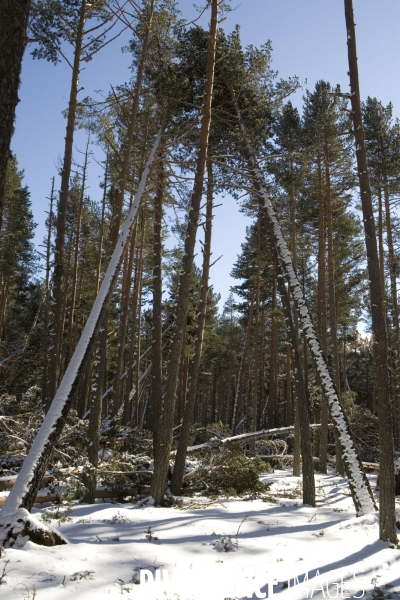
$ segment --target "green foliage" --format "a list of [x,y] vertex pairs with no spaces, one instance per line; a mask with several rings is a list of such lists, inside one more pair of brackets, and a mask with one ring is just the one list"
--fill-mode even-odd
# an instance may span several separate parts
[[[82,0],[34,0],[31,8],[30,33],[35,44],[32,54],[34,58],[47,60],[55,65],[63,59],[71,65],[73,59],[66,56],[64,43],[75,45],[79,27]],[[106,0],[98,0],[86,3],[85,12],[85,21],[101,19],[107,25],[113,18],[112,12],[108,9]],[[82,52],[81,60],[88,62],[104,43],[106,38],[106,32],[104,26],[100,31],[97,27],[89,36]]]
[[265,463],[259,457],[250,458],[246,457],[240,444],[233,444],[234,443],[225,446],[212,463],[212,468],[209,472],[206,480],[209,486],[209,489],[219,493],[224,492],[234,492],[238,495],[250,492],[262,492],[266,490],[265,485],[260,481],[259,477],[265,469]]

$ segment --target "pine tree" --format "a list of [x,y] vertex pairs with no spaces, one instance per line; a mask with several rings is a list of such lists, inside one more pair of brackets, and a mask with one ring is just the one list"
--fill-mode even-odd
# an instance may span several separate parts
[[10,145],[14,129],[15,111],[19,100],[18,93],[23,56],[27,40],[27,29],[31,0],[1,0],[0,5],[0,232],[2,228],[3,213],[4,209],[7,165],[11,157]]

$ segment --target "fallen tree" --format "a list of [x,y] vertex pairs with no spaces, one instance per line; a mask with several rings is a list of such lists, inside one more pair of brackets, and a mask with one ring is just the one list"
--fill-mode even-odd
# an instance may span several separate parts
[[[221,444],[236,442],[246,443],[253,440],[265,437],[274,437],[272,436],[294,432],[294,426],[285,426],[287,427],[276,428],[265,430],[261,430],[224,438],[213,438],[208,442],[192,446],[187,448],[187,452],[193,452],[207,448],[212,448]],[[318,429],[322,426],[319,424],[311,424],[309,429],[314,430]],[[170,455],[174,455],[176,451],[172,451]],[[329,427],[333,428],[334,424],[330,424]]]
[[[259,459],[260,458],[267,461],[270,460],[283,460],[294,461],[294,455],[276,454],[272,454],[270,455],[259,455]],[[379,470],[379,463],[372,463],[363,461],[362,464],[364,468],[373,469]],[[333,458],[327,458],[327,462],[331,464],[335,464],[337,459]],[[313,457],[313,462],[317,463],[321,461],[320,457]]]

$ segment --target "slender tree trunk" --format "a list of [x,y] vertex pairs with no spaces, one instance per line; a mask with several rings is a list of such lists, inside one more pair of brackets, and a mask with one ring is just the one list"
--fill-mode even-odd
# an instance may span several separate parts
[[4,320],[6,311],[7,300],[9,284],[9,279],[7,278],[3,280],[2,290],[0,298],[0,341],[2,338],[2,333],[4,324]]
[[383,216],[382,189],[380,183],[378,186],[378,237],[379,257],[380,277],[380,281],[383,299],[385,300],[386,293],[385,286],[384,266],[385,262],[384,250],[383,239]]
[[[193,411],[197,392],[205,327],[207,306],[207,301],[209,286],[209,277],[211,253],[211,243],[213,211],[213,189],[214,185],[213,178],[212,161],[207,161],[207,200],[205,234],[203,250],[203,255],[202,278],[197,320],[197,326],[194,351],[189,373],[189,388],[187,393],[175,462],[171,485],[172,494],[179,495],[185,468],[186,456],[190,433],[190,428],[193,418]],[[203,425],[204,423],[204,407],[203,409]],[[229,398],[230,396],[230,384],[229,387]]]
[[76,233],[72,281],[70,313],[68,324],[67,339],[65,357],[65,368],[67,367],[72,353],[73,333],[74,316],[76,300],[79,259],[80,246],[81,226],[82,214],[86,183],[88,160],[90,138],[89,136],[87,143],[85,158],[82,176],[81,192],[80,194],[77,219],[75,227],[76,229]]
[[[146,61],[154,10],[155,0],[151,0],[148,20],[145,26],[145,33],[142,47],[141,56],[138,67],[127,130],[123,145],[121,166],[119,172],[114,199],[113,213],[111,221],[109,241],[109,249],[108,254],[110,258],[117,242],[120,226],[126,186],[131,158],[131,152],[133,136],[135,130],[140,96],[141,92],[144,69]],[[111,405],[111,415],[116,416],[118,409],[118,405],[119,399],[113,394]],[[104,315],[105,321],[108,321],[108,308]],[[100,357],[99,364],[104,364],[104,357]],[[105,353],[106,349],[103,345],[103,350]]]
[[160,156],[156,194],[154,200],[154,219],[153,242],[153,285],[152,292],[153,298],[152,321],[152,386],[151,391],[152,395],[151,412],[151,426],[153,433],[153,453],[157,445],[158,427],[157,427],[161,410],[163,382],[162,379],[162,289],[163,285],[162,280],[162,232],[163,204],[165,185],[165,168],[163,158]]
[[276,280],[274,279],[272,291],[271,320],[271,331],[270,354],[269,392],[269,408],[268,412],[269,422],[268,427],[278,427],[279,419],[278,391],[277,386],[277,371],[278,367],[277,354],[277,343],[276,302]]
[[[319,212],[319,226],[318,230],[319,234],[318,255],[318,288],[317,299],[318,311],[317,322],[318,334],[322,350],[325,359],[326,361],[328,356],[327,321],[327,303],[326,280],[326,236],[325,209],[323,195],[322,175],[321,154],[318,150],[318,190]],[[321,423],[321,428],[318,436],[320,461],[319,465],[321,473],[327,473],[327,455],[328,433],[328,422],[329,418],[328,403],[324,394],[322,391],[321,405],[318,417]]]
[[394,397],[393,399],[395,411],[395,426],[396,442],[399,443],[400,433],[400,331],[397,294],[397,260],[395,254],[393,239],[392,222],[387,176],[385,176],[384,183],[385,209],[385,215],[387,235],[388,257],[390,279],[391,299],[391,312],[394,332],[393,353],[393,363]]
[[283,273],[279,261],[279,257],[277,245],[274,239],[273,225],[271,220],[262,204],[263,199],[260,193],[260,185],[256,179],[255,186],[258,193],[261,209],[263,210],[267,233],[267,242],[269,246],[275,271],[277,285],[282,304],[287,329],[290,337],[293,354],[295,384],[298,407],[297,413],[295,417],[298,421],[298,426],[300,430],[300,439],[303,468],[302,471],[303,479],[303,503],[315,506],[315,491],[314,472],[311,437],[310,434],[310,413],[309,404],[305,387],[299,347],[298,333],[293,320],[289,297],[284,281]]
[[93,378],[90,393],[89,410],[90,408],[88,432],[87,463],[82,479],[85,487],[84,501],[90,504],[95,504],[95,494],[97,483],[97,470],[99,457],[100,441],[100,433],[102,410],[102,402],[101,402],[104,386],[107,361],[107,350],[108,324],[104,323],[99,332],[96,346],[93,369]]
[[16,107],[19,101],[18,94],[23,57],[26,45],[27,37],[26,33],[27,29],[31,0],[0,0],[0,123],[0,232],[2,228],[7,165],[11,154],[10,146],[14,128]]
[[260,349],[259,372],[259,388],[260,392],[259,396],[258,423],[259,430],[262,426],[262,421],[263,417],[262,412],[265,405],[265,396],[264,392],[265,380],[265,300],[263,297],[261,304],[261,310],[260,333]]
[[203,189],[204,173],[207,156],[209,133],[211,121],[211,108],[213,88],[218,17],[218,6],[219,0],[211,0],[211,22],[208,46],[207,66],[199,145],[199,150],[196,168],[194,187],[191,199],[180,281],[175,325],[172,345],[168,368],[168,374],[162,403],[160,419],[159,444],[155,457],[154,472],[151,485],[151,493],[156,503],[160,504],[164,497],[170,451],[172,440],[177,381],[179,370],[179,363],[183,341],[182,335],[187,316],[188,297],[194,258],[194,251]]
[[[138,307],[137,328],[136,360],[135,378],[136,400],[136,422],[140,429],[141,428],[140,413],[140,366],[141,344],[141,333],[142,299],[142,281],[140,281],[140,287]],[[143,223],[143,234],[144,232],[144,228],[145,216],[143,213],[142,217]]]
[[375,386],[378,409],[380,453],[380,539],[384,541],[389,540],[393,543],[397,543],[395,507],[394,454],[392,404],[389,392],[388,355],[387,333],[385,325],[385,314],[384,301],[380,284],[380,271],[374,218],[362,119],[357,60],[355,29],[352,0],[344,0],[345,10],[352,109],[357,162],[362,206],[370,290],[372,322],[372,326],[374,337],[374,356]]
[[252,289],[252,294],[250,303],[250,307],[245,339],[243,348],[236,385],[232,419],[231,427],[234,435],[236,431],[238,408],[241,391],[242,377],[248,349],[253,319],[253,310],[255,294],[255,288]]
[[[333,219],[331,189],[331,182],[328,151],[326,147],[324,159],[325,163],[326,191],[326,209],[328,253],[328,273],[329,295],[329,316],[331,345],[333,361],[333,370],[336,388],[339,402],[340,402],[340,376],[339,355],[337,335],[336,299],[335,286],[334,258],[333,235]],[[342,476],[345,476],[345,472],[341,452],[341,448],[337,433],[335,433],[336,457],[336,472]]]
[[[290,190],[290,203],[291,225],[290,234],[291,232],[291,251],[294,271],[297,273],[297,241],[296,218],[296,199],[294,185],[293,155],[290,154],[289,159],[290,179],[291,177]],[[294,445],[293,476],[301,477],[301,433],[300,428],[299,405],[296,393],[293,396],[294,428]],[[292,370],[288,363],[291,362],[292,349],[290,344],[287,351],[288,369]],[[295,312],[294,317],[294,326],[298,337],[298,322],[297,315]],[[307,394],[307,383],[305,379],[304,385]],[[291,381],[290,383],[288,393],[291,393]],[[288,332],[288,337],[290,340],[290,332]],[[289,291],[289,302],[290,300],[290,289]]]
[[53,280],[54,314],[53,313],[54,331],[53,350],[51,354],[49,392],[48,402],[53,398],[58,385],[61,372],[61,358],[64,321],[62,307],[65,294],[64,258],[65,250],[65,234],[66,218],[69,195],[69,186],[71,173],[74,135],[76,115],[78,90],[84,29],[86,17],[86,0],[81,0],[78,27],[74,45],[74,58],[68,110],[65,144],[63,163],[61,174],[61,186],[57,211],[55,249]]
[[[254,344],[253,367],[252,421],[252,431],[257,431],[258,421],[258,408],[259,386],[259,354],[260,318],[260,272],[261,250],[260,216],[258,219],[257,252],[256,278],[255,287],[255,317]],[[250,445],[252,454],[255,454],[255,440],[252,440]]]
[[139,390],[133,388],[133,379],[137,369],[137,362],[133,363],[135,348],[135,342],[138,338],[138,329],[139,331],[138,321],[140,318],[138,307],[140,303],[142,281],[144,246],[144,239],[145,225],[143,221],[143,214],[142,212],[140,225],[141,229],[139,248],[135,273],[135,284],[132,302],[132,306],[131,310],[132,314],[131,335],[129,351],[125,399],[124,402],[124,423],[128,423],[134,416],[133,405],[133,397],[139,393]]
[[120,326],[118,336],[118,352],[116,368],[114,377],[113,392],[117,406],[121,404],[120,400],[121,392],[121,376],[124,364],[125,348],[129,312],[129,304],[131,289],[131,283],[134,255],[135,251],[137,226],[135,225],[129,251],[125,259],[122,286],[122,295],[120,313]]
[[[99,444],[99,440],[95,440],[93,436],[99,436],[100,430],[101,408],[101,383],[99,379],[99,373],[101,356],[100,354],[102,345],[104,341],[102,332],[100,331],[100,339],[97,341],[94,352],[95,355],[93,369],[91,360],[87,360],[86,371],[82,382],[90,382],[93,373],[93,380],[91,388],[88,390],[90,410],[89,419],[89,429],[88,433],[89,439],[89,444],[98,448]],[[107,192],[109,169],[109,157],[107,153],[105,169],[103,194],[99,241],[96,264],[96,275],[94,285],[94,300],[96,299],[100,286],[104,233]],[[90,479],[93,475],[90,473],[86,482],[86,500],[90,503],[94,503],[94,492],[96,485],[96,481],[95,472],[94,479]],[[78,409],[82,415],[82,408],[84,404],[86,407],[86,396],[84,402],[78,401]],[[90,417],[92,404],[95,413]],[[87,386],[83,385],[84,394],[86,394]],[[95,451],[93,450],[93,456]]]
[[102,204],[102,209],[100,225],[100,229],[99,242],[96,265],[96,276],[94,290],[94,298],[96,298],[99,289],[101,276],[102,254],[103,248],[104,232],[105,218],[105,214],[107,195],[107,190],[109,170],[109,158],[107,154],[104,178],[104,184]]
[[50,301],[50,291],[51,251],[51,241],[53,217],[54,189],[55,179],[53,176],[52,181],[52,185],[50,199],[50,204],[46,250],[46,269],[45,288],[44,309],[43,332],[43,360],[42,383],[42,399],[44,404],[47,397],[48,371],[48,333],[49,323]]

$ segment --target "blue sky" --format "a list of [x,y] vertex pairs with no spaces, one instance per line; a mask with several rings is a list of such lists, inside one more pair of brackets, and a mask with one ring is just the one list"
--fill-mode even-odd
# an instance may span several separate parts
[[[229,33],[236,23],[240,24],[243,43],[259,45],[271,38],[273,49],[273,66],[282,78],[297,75],[307,88],[312,89],[318,79],[324,79],[333,84],[340,83],[343,91],[348,91],[346,32],[344,18],[344,2],[339,0],[243,0],[240,4],[233,0],[231,6],[236,8],[227,17],[222,25]],[[67,107],[70,83],[70,70],[65,64],[53,65],[44,61],[31,60],[28,48],[24,59],[15,133],[12,144],[20,166],[25,172],[25,183],[30,189],[35,220],[38,224],[36,242],[40,244],[45,233],[44,226],[52,175],[56,175],[56,189],[59,182],[57,167],[62,156],[66,124],[61,112]],[[354,0],[361,91],[362,97],[375,96],[385,104],[392,101],[395,115],[400,117],[400,38],[398,31],[400,20],[400,0]],[[232,281],[228,275],[245,235],[245,228],[249,221],[241,214],[232,198],[224,198],[222,206],[217,208],[214,221],[213,242],[214,258],[223,255],[212,270],[211,278],[215,291],[221,292],[222,302],[227,298]],[[120,38],[106,48],[88,65],[81,75],[82,97],[93,94],[95,89],[108,92],[111,86],[129,80],[129,55],[120,53],[124,41]],[[100,171],[92,160],[88,193],[94,198],[100,198],[99,179]],[[180,0],[179,5],[185,18],[192,19],[196,14],[191,0]],[[75,144],[77,149],[83,150],[86,141],[83,133],[77,132]],[[291,99],[300,109],[302,91]],[[208,15],[201,23],[207,26]]]

